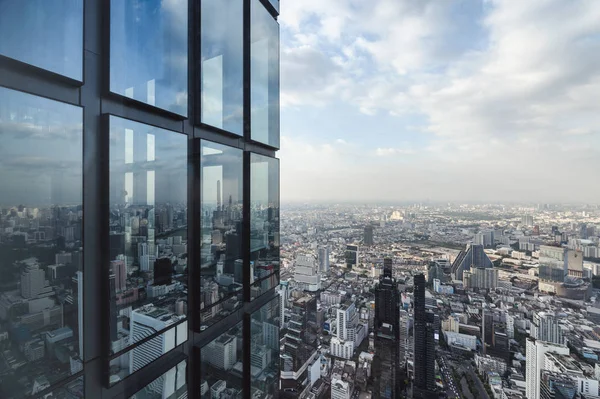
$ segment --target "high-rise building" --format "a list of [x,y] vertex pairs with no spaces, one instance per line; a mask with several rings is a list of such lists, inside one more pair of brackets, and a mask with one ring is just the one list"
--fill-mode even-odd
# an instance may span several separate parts
[[[279,86],[279,0],[224,1],[154,0],[2,1],[0,16],[0,130],[2,153],[35,162],[35,169],[23,162],[11,168],[0,168],[0,240],[3,252],[16,255],[0,257],[0,269],[17,271],[0,275],[0,295],[6,311],[0,330],[4,358],[18,360],[18,366],[0,376],[0,397],[7,399],[48,396],[99,399],[113,397],[198,398],[201,388],[221,399],[250,395],[255,398],[276,397],[279,385],[279,346],[273,328],[261,328],[252,320],[279,326],[279,302],[276,291],[280,276],[279,161],[276,157],[280,147]],[[226,373],[206,354],[215,338],[235,336],[235,363]],[[51,350],[43,344],[45,335],[60,328],[70,329],[74,334]],[[258,330],[269,344],[250,340]],[[264,322],[261,308],[277,309]]]
[[346,262],[346,266],[349,270],[355,267],[359,264],[359,249],[358,245],[353,245],[350,244],[346,245],[345,258]]
[[396,280],[392,276],[392,272],[391,265],[387,264],[385,259],[383,274],[379,278],[379,282],[375,289],[375,321],[374,325],[376,334],[380,327],[385,323],[391,325],[394,335],[397,339],[398,327],[398,316],[400,301],[400,296]]
[[523,215],[521,218],[521,223],[523,226],[530,227],[534,225],[534,219],[532,215]]
[[531,324],[531,336],[538,340],[555,344],[563,344],[563,335],[562,330],[555,315],[550,312],[534,312]]
[[303,295],[289,300],[291,313],[286,332],[283,338],[283,351],[280,358],[281,376],[281,389],[293,392],[301,392],[305,388],[303,385],[307,378],[308,372],[308,366],[317,356],[319,328],[317,321],[317,297],[313,294],[303,293]]
[[491,289],[495,289],[498,284],[498,269],[492,268],[472,267],[468,270],[463,271],[463,286],[466,288]]
[[[188,332],[181,328],[174,328],[147,341],[141,344],[129,352],[130,359],[129,362],[130,373],[133,373],[149,364],[164,354],[175,348],[178,342],[183,342]],[[129,339],[131,345],[136,343],[136,342],[155,335],[154,333],[160,331],[177,322],[186,317],[184,316],[178,316],[171,313],[167,310],[150,305],[133,311],[131,315],[131,331]]]
[[330,267],[330,258],[329,260],[331,250],[329,245],[320,245],[318,248],[318,259],[319,271],[324,272],[328,272]]
[[569,348],[565,346],[542,341],[531,338],[527,338],[526,343],[526,395],[528,399],[540,399],[541,377],[541,373],[544,368],[547,353],[551,353],[569,355]]
[[468,271],[473,266],[480,268],[492,268],[493,266],[492,262],[484,251],[483,245],[467,245],[467,248],[459,253],[459,254],[452,264],[451,271],[454,280],[463,280],[463,275],[464,271]]
[[126,289],[127,275],[126,266],[125,261],[121,260],[111,261],[111,272],[115,277],[115,292],[120,292]]
[[473,243],[475,245],[480,245],[484,247],[489,247],[493,246],[494,242],[494,231],[488,230],[489,231],[485,231],[478,233],[474,236]]
[[431,398],[436,397],[435,390],[435,339],[434,335],[435,321],[435,314],[426,310],[425,295],[425,276],[417,273],[414,277],[414,331],[413,335],[414,339],[414,370],[413,397],[418,398]]
[[312,255],[300,255],[296,256],[294,279],[300,288],[306,291],[315,292],[321,289],[321,283],[320,276],[317,269],[317,259]]
[[570,376],[565,374],[546,370],[542,370],[540,380],[540,399],[574,399],[577,397],[578,389],[577,381]]
[[21,273],[21,296],[26,299],[35,298],[44,291],[45,285],[45,272],[41,269],[37,263],[31,263],[26,266],[25,270]]
[[374,239],[373,237],[374,233],[374,229],[372,225],[366,225],[364,229],[363,244],[367,246],[372,246],[374,243]]

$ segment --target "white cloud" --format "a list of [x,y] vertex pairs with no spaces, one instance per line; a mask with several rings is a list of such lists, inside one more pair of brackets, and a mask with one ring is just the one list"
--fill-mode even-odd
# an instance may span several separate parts
[[[350,164],[334,147],[326,155],[324,147],[305,148],[315,159],[311,169],[320,164],[320,172],[335,177],[324,168],[355,176],[367,173],[384,175],[395,168],[401,173],[411,170],[423,181],[442,186],[453,178],[460,183],[468,176],[492,181],[488,189],[497,195],[566,196],[591,199],[600,197],[600,190],[585,183],[600,154],[600,101],[600,2],[593,0],[510,1],[504,0],[450,2],[395,0],[375,0],[367,2],[356,0],[305,0],[282,4],[282,27],[290,37],[282,54],[282,97],[284,105],[329,107],[342,102],[351,105],[358,112],[373,116],[373,124],[383,114],[392,116],[421,115],[427,125],[418,128],[426,138],[424,157],[428,165],[407,162],[414,148],[387,139],[385,147],[372,136],[371,157],[356,153]],[[462,24],[452,6],[481,7],[481,21]],[[579,184],[579,190],[555,194],[558,179]],[[359,183],[369,187],[372,176]],[[420,182],[417,191],[427,195]],[[423,169],[437,167],[436,174]],[[409,195],[405,189],[393,195]],[[382,160],[403,162],[397,165]]]

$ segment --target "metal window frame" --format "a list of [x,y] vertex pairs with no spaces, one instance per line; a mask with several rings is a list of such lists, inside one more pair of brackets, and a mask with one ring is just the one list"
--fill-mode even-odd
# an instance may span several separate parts
[[[83,108],[83,221],[82,230],[83,252],[83,304],[84,370],[69,377],[32,397],[40,397],[83,376],[85,397],[91,399],[127,398],[182,361],[187,359],[188,392],[190,398],[199,398],[200,348],[207,344],[238,323],[242,322],[244,338],[249,336],[252,315],[278,296],[274,287],[250,302],[249,263],[250,235],[246,234],[243,242],[244,258],[244,302],[242,307],[203,331],[199,329],[199,249],[197,244],[200,232],[200,139],[240,149],[244,152],[243,187],[243,230],[249,234],[250,152],[274,158],[278,149],[250,139],[250,34],[251,30],[250,1],[259,1],[276,20],[278,13],[268,0],[243,0],[243,99],[244,109],[243,136],[201,124],[199,111],[200,97],[200,0],[188,0],[188,113],[187,117],[110,92],[110,0],[83,0],[83,81],[79,81],[0,55],[0,86]],[[115,116],[187,135],[188,139],[188,300],[188,340],[163,356],[109,388],[107,363],[110,343],[108,326],[104,321],[110,296],[108,284],[108,242],[109,154],[108,123],[109,115]],[[250,398],[250,339],[243,339],[243,352],[244,398]],[[134,344],[126,349],[132,350],[138,345]]]

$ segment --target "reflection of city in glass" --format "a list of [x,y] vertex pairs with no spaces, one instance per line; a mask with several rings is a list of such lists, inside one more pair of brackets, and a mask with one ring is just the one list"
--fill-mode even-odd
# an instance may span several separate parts
[[279,236],[279,159],[268,157],[252,153],[250,177],[251,184],[250,203],[250,223],[251,227],[250,246],[250,254],[251,298],[254,299],[275,286],[279,283],[279,269],[280,265],[279,252],[280,241]]
[[184,361],[172,368],[158,378],[153,381],[143,389],[130,397],[130,399],[174,399],[187,398],[186,370],[188,362]]
[[82,110],[77,107],[6,89],[0,87],[0,133],[3,141],[0,149],[0,297],[0,398],[14,398],[37,393],[67,377],[82,370],[82,305],[83,285],[82,262]]
[[243,344],[242,324],[240,323],[231,329],[206,345],[201,350],[201,368],[200,392],[202,398],[236,398],[242,396],[243,366],[242,360]]
[[278,23],[261,4],[259,0],[252,0],[251,5],[251,18],[252,22],[251,39],[251,138],[256,141],[278,148],[280,144],[279,132],[280,126],[279,101],[280,97],[279,86],[279,27]]
[[243,241],[242,228],[242,212],[243,196],[242,192],[243,172],[243,155],[241,150],[203,140],[201,147],[201,273],[201,319],[203,326],[207,326],[228,315],[242,305],[243,267],[242,245]]
[[201,4],[201,40],[202,63],[201,74],[202,99],[201,104],[201,122],[239,135],[243,135],[243,5],[242,1],[204,0]]
[[112,353],[117,353],[141,340],[162,331],[167,331],[135,348],[111,362],[111,382],[116,382],[182,343],[187,337],[187,210],[186,196],[187,184],[187,138],[181,134],[110,116],[110,269],[109,284],[111,297],[110,310],[110,336]]
[[251,385],[253,398],[262,398],[277,397],[279,382],[279,346],[280,308],[279,299],[277,298],[266,304],[258,311],[252,314],[250,340],[251,338]]
[[182,115],[187,115],[187,33],[188,8],[186,0],[171,0],[167,1],[153,0],[119,0],[111,2],[110,27],[111,31],[110,66],[110,87],[111,91],[144,103]]

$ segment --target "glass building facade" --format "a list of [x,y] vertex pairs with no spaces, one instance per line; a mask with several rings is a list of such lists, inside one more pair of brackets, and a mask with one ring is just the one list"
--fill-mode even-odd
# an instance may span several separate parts
[[275,155],[279,146],[279,0],[0,0],[0,255],[0,398],[278,398],[280,302],[274,289],[279,285],[279,162]]

